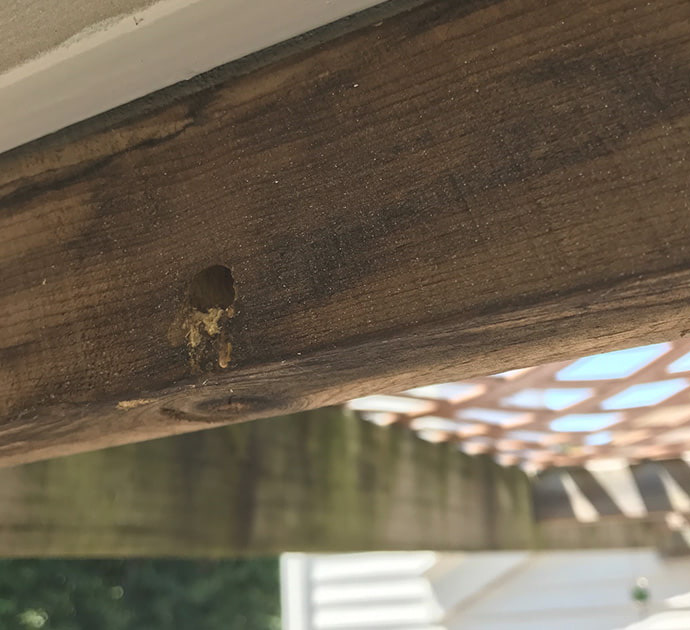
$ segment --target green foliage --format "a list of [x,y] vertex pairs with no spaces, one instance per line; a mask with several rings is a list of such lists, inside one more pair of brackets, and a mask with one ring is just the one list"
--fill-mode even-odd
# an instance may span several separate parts
[[31,630],[35,628],[46,630],[280,630],[278,562],[275,558],[219,561],[149,560],[0,560],[0,627],[4,630]]
[[637,585],[632,589],[631,595],[633,600],[642,603],[646,602],[650,596],[649,590],[643,586]]

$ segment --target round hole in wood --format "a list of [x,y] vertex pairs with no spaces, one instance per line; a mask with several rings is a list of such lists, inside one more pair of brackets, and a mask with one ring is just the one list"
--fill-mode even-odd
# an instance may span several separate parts
[[207,312],[214,308],[228,309],[233,304],[235,297],[234,281],[230,269],[221,265],[214,265],[203,270],[196,274],[190,283],[189,294],[190,305],[196,310]]

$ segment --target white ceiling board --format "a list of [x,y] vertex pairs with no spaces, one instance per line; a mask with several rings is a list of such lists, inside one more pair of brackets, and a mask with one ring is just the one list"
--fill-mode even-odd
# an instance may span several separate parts
[[[155,91],[380,3],[379,0],[199,0],[164,0],[153,5],[88,27],[48,52],[0,74],[0,153]],[[146,1],[118,0],[116,9],[137,7]],[[33,1],[15,2],[16,10],[21,12],[23,4],[35,9]],[[10,55],[5,54],[0,63],[9,63]],[[42,40],[35,45],[39,48],[46,43]],[[30,51],[22,53],[25,58],[30,57]]]

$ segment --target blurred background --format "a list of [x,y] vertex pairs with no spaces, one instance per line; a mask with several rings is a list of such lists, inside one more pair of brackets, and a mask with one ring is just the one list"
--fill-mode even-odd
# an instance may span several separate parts
[[491,630],[690,630],[690,471],[688,451],[690,346],[683,342],[642,347],[506,373],[354,400],[345,405],[29,464],[0,470],[0,619],[1,629],[106,630],[452,630],[481,628]]

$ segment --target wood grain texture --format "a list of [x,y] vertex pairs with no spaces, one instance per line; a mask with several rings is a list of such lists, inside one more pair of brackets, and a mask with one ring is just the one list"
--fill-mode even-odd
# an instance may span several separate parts
[[[565,1],[516,0],[455,2],[438,0],[241,75],[231,68],[148,103],[133,104],[0,157],[0,462],[14,463],[324,405],[363,394],[488,373],[679,336],[690,331],[690,4],[683,0],[648,3],[635,0]],[[216,336],[205,334],[194,350],[189,345],[189,283],[199,271],[215,264],[232,268],[236,292],[233,317],[222,315]]]

